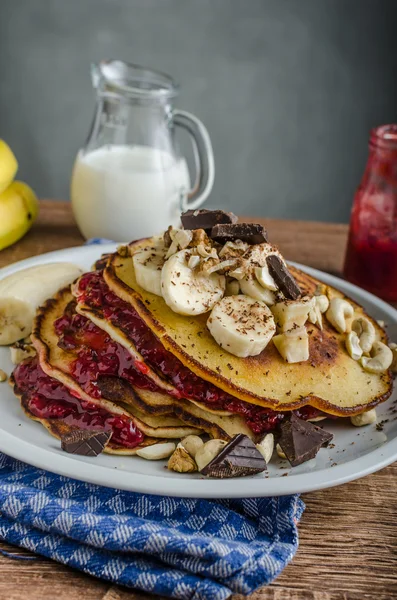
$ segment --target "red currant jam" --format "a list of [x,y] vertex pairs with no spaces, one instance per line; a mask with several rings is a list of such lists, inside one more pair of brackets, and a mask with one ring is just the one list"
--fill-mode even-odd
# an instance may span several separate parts
[[84,391],[94,398],[101,398],[101,391],[98,385],[98,379],[101,375],[121,377],[136,387],[157,391],[158,387],[146,376],[147,366],[135,361],[130,353],[122,346],[116,342],[105,332],[85,317],[78,314],[72,310],[67,309],[62,317],[56,320],[54,326],[59,339],[58,345],[62,348],[73,353],[76,357],[71,366],[71,372]]
[[361,182],[355,194],[351,217],[348,245],[345,261],[344,274],[347,279],[360,286],[391,302],[397,302],[397,125],[384,125],[371,131],[368,162]]
[[[280,412],[247,403],[232,396],[196,375],[181,363],[172,353],[168,352],[130,304],[122,300],[111,291],[105,281],[102,272],[93,272],[85,274],[79,281],[78,299],[91,307],[103,312],[104,317],[127,334],[147,363],[161,375],[171,381],[182,397],[199,401],[212,408],[225,410],[242,415],[250,428],[257,434],[272,430],[284,419],[285,414]],[[320,415],[320,411],[310,406],[306,406],[299,409],[299,417],[306,419]]]
[[18,389],[27,399],[27,407],[34,416],[45,419],[61,419],[68,425],[79,429],[96,430],[112,430],[112,436],[111,441],[112,445],[121,446],[127,448],[134,448],[143,441],[144,436],[131,419],[124,415],[113,414],[92,402],[87,402],[74,396],[65,386],[58,381],[46,375],[39,365],[37,358],[25,360],[16,367],[13,374]]
[[397,302],[397,232],[395,240],[384,238],[385,239],[378,238],[372,242],[371,239],[363,240],[351,238],[348,247],[346,258],[345,277],[352,282],[391,302]]

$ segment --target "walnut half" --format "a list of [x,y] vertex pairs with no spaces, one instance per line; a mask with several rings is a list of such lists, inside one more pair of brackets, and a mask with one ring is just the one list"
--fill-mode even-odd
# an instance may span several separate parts
[[181,473],[188,473],[198,471],[197,466],[195,461],[190,455],[183,447],[180,443],[169,459],[167,466],[169,470],[172,470]]

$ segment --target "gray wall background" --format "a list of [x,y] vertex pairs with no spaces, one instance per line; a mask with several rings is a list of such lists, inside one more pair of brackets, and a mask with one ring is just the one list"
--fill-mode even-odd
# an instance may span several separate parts
[[75,153],[84,142],[93,113],[94,99],[89,76],[89,62],[105,58],[120,58],[169,72],[181,85],[182,91],[176,105],[197,114],[206,124],[212,137],[216,163],[216,182],[209,204],[254,215],[338,221],[348,220],[352,198],[366,162],[368,130],[376,124],[397,121],[397,1],[390,0],[0,0],[0,136],[11,144],[20,162],[19,177],[31,184],[42,198],[69,199],[69,181]]

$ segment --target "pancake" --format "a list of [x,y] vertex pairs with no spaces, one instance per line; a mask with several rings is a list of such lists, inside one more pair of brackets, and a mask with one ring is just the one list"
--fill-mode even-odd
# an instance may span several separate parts
[[[241,416],[227,413],[216,415],[190,403],[180,397],[174,398],[160,390],[143,389],[130,384],[124,378],[101,376],[97,384],[102,394],[99,403],[105,407],[123,406],[135,421],[137,426],[145,435],[166,438],[177,439],[192,434],[208,433],[211,437],[228,440],[237,433],[244,433],[254,439],[254,434]],[[71,371],[76,356],[73,352],[64,350],[57,345],[59,340],[54,327],[55,321],[64,315],[74,299],[70,291],[67,287],[51,299],[38,311],[32,338],[40,359],[41,367],[47,374],[61,382],[83,398],[92,401],[96,400],[81,387]],[[140,368],[146,373],[150,372],[142,361]],[[113,339],[117,337],[112,330],[107,329]],[[131,358],[135,358],[134,352]]]
[[[130,351],[134,360],[139,355],[138,364],[148,378],[155,367],[161,375],[172,381],[175,385],[172,396],[179,407],[191,414],[194,403],[194,417],[206,418],[201,427],[211,435],[215,435],[213,430],[215,423],[233,433],[237,430],[249,432],[250,437],[256,437],[274,428],[285,414],[241,401],[199,378],[177,360],[174,355],[167,352],[155,336],[142,320],[130,304],[125,302],[111,292],[103,277],[103,273],[96,271],[84,274],[71,288],[77,300],[76,311],[89,319],[106,332],[122,346]],[[117,386],[122,388],[121,381],[113,379],[108,380],[113,389],[105,393],[105,397],[112,398],[118,396],[119,401],[128,396],[128,388],[117,390]],[[300,410],[300,416],[307,419],[318,418],[320,414],[319,410],[307,407]],[[142,396],[141,391],[147,394],[149,405],[154,392],[150,390],[139,390],[138,394]],[[156,394],[156,405],[161,402],[160,394]],[[141,348],[143,355],[138,352],[135,344]],[[165,401],[169,403],[171,397],[167,395]],[[215,417],[224,417],[218,421]],[[185,422],[192,423],[190,418]]]
[[[110,398],[119,405],[125,408],[134,414],[134,410],[145,414],[146,422],[149,415],[162,415],[171,413],[177,417],[185,424],[203,431],[216,439],[228,440],[238,433],[243,433],[252,439],[256,439],[256,436],[241,416],[222,411],[226,414],[218,414],[214,411],[209,411],[201,407],[198,403],[188,402],[184,399],[176,399],[164,394],[141,389],[133,389],[128,383],[121,379],[112,377],[101,381],[101,387],[104,391],[106,397]],[[126,397],[130,403],[125,404]]]
[[[311,359],[302,363],[288,364],[281,357],[271,342],[260,355],[246,358],[239,358],[224,351],[211,336],[206,326],[208,314],[195,317],[183,316],[172,311],[160,297],[145,291],[137,284],[131,255],[138,249],[148,244],[148,239],[128,246],[129,255],[123,250],[110,258],[104,272],[105,279],[112,292],[132,306],[165,348],[197,376],[233,396],[249,403],[279,411],[287,411],[308,405],[332,415],[347,416],[358,414],[387,399],[392,392],[392,379],[390,371],[379,375],[366,372],[359,363],[350,358],[345,348],[343,334],[337,333],[325,319],[323,331],[313,325],[307,324]],[[304,294],[312,294],[321,282],[291,266],[291,271]],[[386,334],[376,321],[366,314],[363,308],[349,298],[355,310],[355,317],[364,316],[372,322],[376,331],[377,339],[387,343]],[[328,297],[345,297],[341,292],[330,286],[324,286]]]
[[[25,360],[17,366],[9,380],[13,387],[14,393],[19,399],[23,410],[27,417],[42,424],[55,438],[59,439],[75,430],[84,429],[112,429],[113,435],[104,450],[105,454],[134,455],[140,449],[164,441],[160,438],[146,437],[137,429],[129,413],[121,408],[107,406],[105,410],[101,403],[90,403],[90,407],[84,407],[82,402],[71,394],[69,390],[61,383],[53,380],[43,372],[36,358]],[[49,416],[44,416],[44,410],[49,414],[57,414],[56,418]],[[43,384],[47,386],[47,393],[44,388]],[[59,410],[65,410],[62,415]],[[117,425],[113,424],[116,419]]]
[[[72,373],[72,367],[77,355],[71,351],[66,351],[58,346],[58,337],[55,330],[54,324],[56,320],[63,316],[66,308],[74,300],[69,288],[64,288],[55,297],[47,301],[45,305],[39,309],[36,317],[32,335],[32,341],[37,351],[41,367],[46,374],[60,382],[73,393],[83,400],[96,404],[111,412],[121,410],[115,403],[103,397],[95,398],[82,387]],[[139,430],[147,436],[159,438],[178,439],[187,435],[200,433],[199,429],[187,426],[179,420],[174,419],[172,424],[166,422],[163,416],[152,417],[150,424],[129,412],[131,419]]]

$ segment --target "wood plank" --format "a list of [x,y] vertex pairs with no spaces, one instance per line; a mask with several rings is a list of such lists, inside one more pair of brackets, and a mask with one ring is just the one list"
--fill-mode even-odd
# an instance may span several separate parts
[[[250,596],[250,600],[374,600],[389,600],[397,597],[397,463],[380,472],[343,486],[304,495],[306,510],[299,528],[300,546],[296,557],[273,584]],[[134,592],[93,578],[40,557],[33,561],[16,561],[0,555],[0,600],[81,600],[150,600],[153,596]],[[288,259],[304,263],[329,272],[340,273],[347,236],[347,225],[251,218],[251,221],[264,223],[268,230],[271,241],[279,245]],[[39,220],[32,230],[21,242],[0,253],[0,266],[51,250],[79,245],[84,241],[76,228],[69,203],[43,201]],[[0,548],[30,557],[30,553],[0,542]],[[242,596],[234,596],[234,600],[242,600]]]
[[[347,226],[342,224],[329,224],[313,222],[241,217],[242,220],[260,222],[267,227],[269,234],[269,239],[280,247],[287,259],[307,264],[319,269],[334,273],[339,273],[342,267],[347,235]],[[40,211],[38,219],[32,229],[20,242],[0,252],[0,267],[7,265],[27,257],[55,250],[81,245],[84,241],[76,226],[71,210],[70,203],[64,202],[42,201],[40,205]]]

